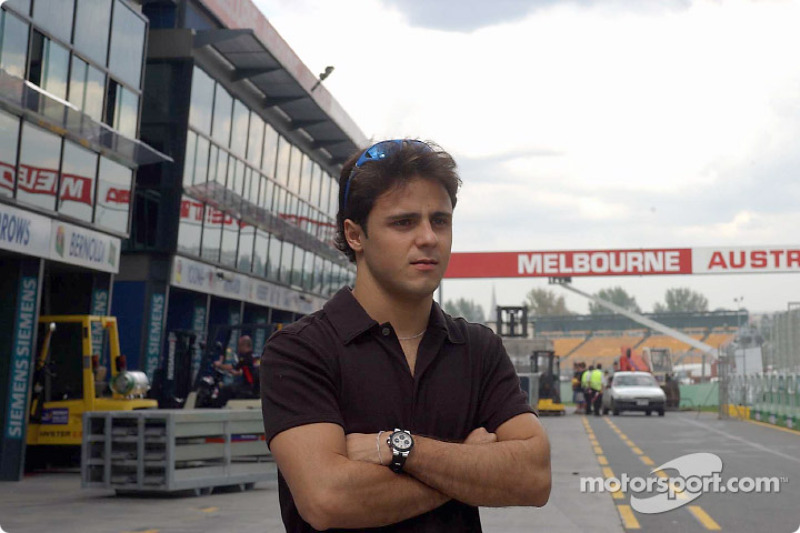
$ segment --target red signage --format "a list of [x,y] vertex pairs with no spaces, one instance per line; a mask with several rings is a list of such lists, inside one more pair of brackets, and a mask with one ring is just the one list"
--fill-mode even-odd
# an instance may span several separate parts
[[719,247],[606,250],[508,252],[469,252],[452,254],[445,278],[561,277],[602,276],[632,276],[729,273],[783,272],[800,272],[800,246],[774,246],[770,247]]

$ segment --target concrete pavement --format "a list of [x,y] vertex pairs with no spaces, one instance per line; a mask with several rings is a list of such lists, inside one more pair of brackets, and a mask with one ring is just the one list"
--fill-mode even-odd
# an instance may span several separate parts
[[[0,483],[0,527],[8,533],[39,533],[45,531],[58,531],[62,533],[120,533],[137,532],[160,533],[215,533],[232,530],[242,533],[283,533],[276,483],[259,483],[253,490],[245,492],[216,492],[210,495],[197,497],[121,497],[108,490],[81,489],[79,473],[69,472],[30,475],[20,482]],[[578,489],[580,476],[600,477],[601,473],[579,416],[569,415],[559,418],[543,418],[551,443],[553,487],[549,503],[544,508],[481,508],[484,531],[496,533],[571,532],[613,533],[623,531],[618,513],[609,494],[581,494]]]

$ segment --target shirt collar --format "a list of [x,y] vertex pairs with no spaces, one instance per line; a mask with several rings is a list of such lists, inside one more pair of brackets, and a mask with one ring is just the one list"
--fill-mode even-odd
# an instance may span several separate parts
[[[323,309],[342,342],[348,344],[357,337],[379,324],[370,317],[353,295],[349,287],[342,287],[329,301],[324,304]],[[452,318],[445,314],[437,303],[433,301],[429,320],[428,329],[434,328],[444,330],[450,342],[456,344],[461,344],[465,342],[463,336]]]

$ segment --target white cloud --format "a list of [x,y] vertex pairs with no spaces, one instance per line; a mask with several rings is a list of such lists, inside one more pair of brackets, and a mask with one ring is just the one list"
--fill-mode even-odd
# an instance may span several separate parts
[[[337,70],[323,83],[370,137],[415,136],[436,140],[459,160],[464,182],[456,217],[455,250],[566,249],[681,245],[792,243],[800,220],[792,206],[798,203],[796,137],[800,130],[800,66],[795,57],[800,44],[796,23],[800,15],[800,2],[693,1],[678,9],[634,10],[620,1],[589,8],[568,1],[537,9],[520,18],[464,33],[412,27],[402,11],[376,0],[255,0],[285,39],[314,72],[332,63]],[[771,305],[780,309],[790,294],[775,290]],[[716,283],[704,278],[697,283],[713,288]],[[661,299],[664,291],[648,293],[650,299]],[[617,280],[591,280],[606,285]]]

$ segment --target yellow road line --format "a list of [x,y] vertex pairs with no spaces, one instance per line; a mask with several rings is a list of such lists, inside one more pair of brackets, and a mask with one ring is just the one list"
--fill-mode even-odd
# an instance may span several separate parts
[[204,507],[200,508],[201,511],[207,513],[215,512],[219,510],[219,508],[215,506],[207,506],[209,507]]
[[782,431],[792,434],[800,436],[800,431],[779,426],[759,421],[748,419],[743,419],[747,422],[758,425],[763,426]]
[[[608,479],[615,478],[613,471],[610,467],[602,467],[602,472],[605,478]],[[624,495],[621,491],[621,488],[618,487],[617,490],[611,492],[612,498],[615,499],[624,499]]]
[[643,455],[643,453],[641,449],[635,446],[633,446],[632,449],[633,452],[638,455]]
[[603,455],[599,455],[598,454],[597,459],[600,465],[608,465],[608,461],[606,457]]
[[604,453],[601,447],[599,446],[594,446],[593,449],[595,454],[597,455],[601,455]]
[[632,510],[630,506],[626,505],[617,505],[617,508],[624,527],[626,529],[642,529]]
[[602,467],[601,469],[604,476],[604,477],[609,478],[613,478],[614,476],[613,470],[609,467]]
[[645,455],[643,455],[639,457],[643,463],[649,466],[654,466],[654,463],[652,459]]
[[693,516],[708,530],[721,530],[721,527],[699,506],[693,505],[689,505],[688,509]]

